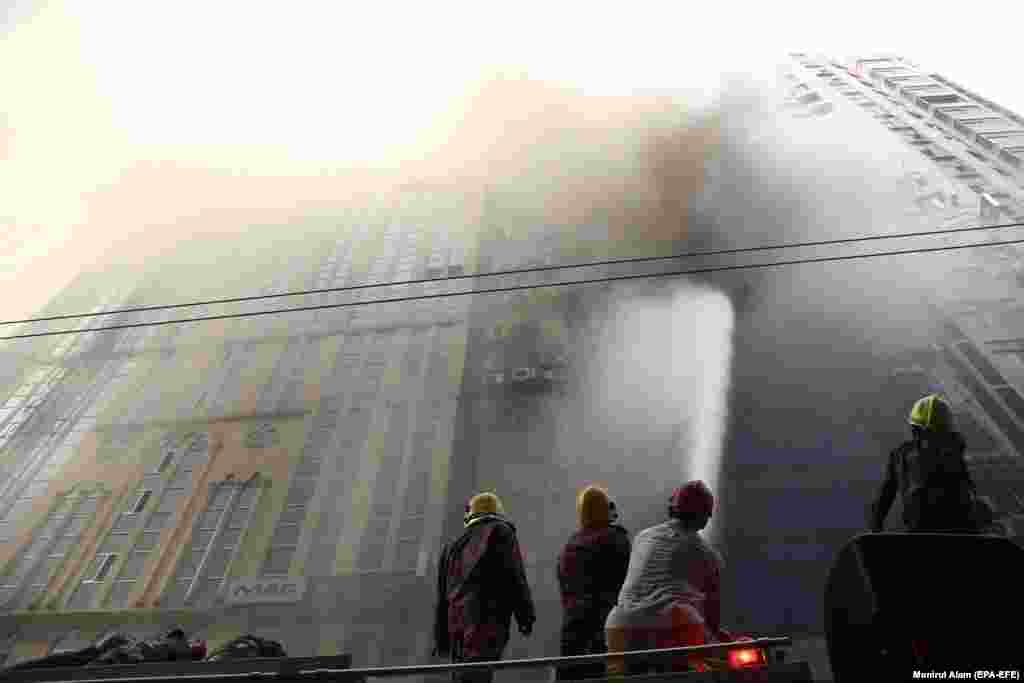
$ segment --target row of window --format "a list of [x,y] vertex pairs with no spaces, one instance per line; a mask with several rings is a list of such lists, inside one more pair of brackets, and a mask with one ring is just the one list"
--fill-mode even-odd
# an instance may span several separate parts
[[[950,175],[956,180],[966,184],[977,193],[997,199],[995,212],[1016,215],[1018,209],[1005,193],[1000,193],[990,186],[982,174],[969,165],[959,161],[949,150],[936,143],[913,126],[908,125],[889,112],[881,111],[875,116],[891,130],[901,135],[907,143],[918,148],[927,157],[950,171]],[[985,158],[976,151],[969,150],[975,158],[988,162]],[[999,203],[997,195],[1003,196],[1003,201]],[[1024,207],[1020,207],[1023,212]]]
[[[1019,425],[1024,424],[1024,400],[1016,390],[1006,382],[1002,375],[968,339],[962,337],[962,340],[943,348],[943,357],[952,369],[960,382],[968,389],[987,415],[1010,440],[1019,452],[1024,452],[1024,429]],[[996,394],[1002,402],[998,401],[990,394],[990,390]],[[977,375],[982,378],[985,384],[978,380]],[[947,326],[954,325],[948,321]]]
[[98,601],[112,607],[126,607],[130,596],[144,576],[144,569],[158,545],[160,537],[166,530],[175,527],[174,521],[182,502],[193,488],[195,477],[209,458],[209,437],[204,433],[192,433],[179,440],[170,434],[162,438],[160,459],[139,484],[126,509],[116,515],[113,526],[99,547],[91,567],[81,579],[69,602],[70,608],[77,609],[94,607]]
[[173,607],[189,604],[208,604],[224,586],[232,563],[238,552],[245,533],[251,522],[261,488],[256,481],[226,481],[213,484],[206,510],[194,521],[190,543],[183,550],[176,570],[160,604]]
[[[423,438],[423,427],[434,419],[430,414],[424,415],[419,403],[401,402],[392,407],[387,430],[392,435],[375,478],[371,514],[364,536],[358,567],[362,571],[377,571],[381,570],[410,571],[417,567],[424,528],[426,503],[429,492],[430,450]],[[411,341],[406,348],[405,362],[413,360],[418,366],[428,351],[428,344]],[[426,381],[430,374],[425,372],[421,381]]]
[[[163,452],[153,471],[146,477],[124,511],[118,514],[112,530],[100,549],[91,567],[70,598],[73,607],[93,606],[99,600],[112,606],[123,606],[134,583],[140,577],[148,555],[156,547],[160,533],[171,524],[173,515],[183,497],[191,487],[191,481],[183,479],[190,474],[188,447],[181,464],[175,469],[175,452]],[[295,491],[305,491],[299,495],[290,495],[286,510],[280,521],[285,524],[290,520],[302,522],[298,508],[307,505],[315,480],[309,478],[301,484],[296,480]],[[112,398],[134,369],[133,363],[119,367],[112,381],[106,386],[92,412],[102,409],[104,403]],[[145,335],[133,335],[132,339],[120,344],[120,350],[130,352],[144,341]],[[76,424],[78,433],[95,425],[95,414]],[[101,584],[115,583],[106,600],[99,597]],[[421,360],[410,357],[407,364],[411,369],[422,365]],[[417,522],[405,520],[402,535],[409,533],[410,525]],[[298,358],[288,366],[302,366],[302,359]],[[42,494],[45,487],[37,487],[34,494]],[[272,438],[264,429],[258,436]],[[197,451],[205,457],[205,445]],[[295,367],[290,367],[288,372],[295,374]],[[217,568],[218,558],[211,568]],[[229,549],[237,546],[224,545]],[[227,385],[226,376],[222,383]],[[208,531],[202,527],[199,532]]]
[[[967,98],[958,88],[936,76],[923,77],[912,73],[898,76],[879,74],[886,85],[900,92],[924,110],[929,111],[940,121],[998,157],[999,161],[1018,170],[1024,169],[1024,123],[1017,117],[997,107],[979,105],[976,97]],[[993,165],[1002,175],[1009,177],[1013,174],[986,159],[985,163]],[[919,113],[913,112],[919,118],[924,118]],[[919,78],[919,82],[909,80]]]

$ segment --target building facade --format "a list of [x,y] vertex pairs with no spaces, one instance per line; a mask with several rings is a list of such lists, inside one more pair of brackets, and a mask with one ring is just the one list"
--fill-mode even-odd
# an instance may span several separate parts
[[[2,420],[2,583],[0,587],[10,662],[83,643],[112,628],[146,635],[176,622],[214,644],[250,630],[281,640],[294,656],[356,651],[364,662],[377,656],[383,623],[401,621],[397,612],[382,620],[378,608],[396,605],[382,596],[404,590],[399,600],[418,622],[430,617],[432,579],[427,571],[440,545],[447,503],[456,403],[464,366],[467,318],[465,297],[201,323],[185,323],[51,337],[10,346],[8,359],[21,365],[5,386]],[[244,292],[271,293],[454,275],[477,268],[477,243],[453,221],[444,222],[444,235],[424,227],[426,217],[443,215],[448,197],[409,190],[390,205],[342,219],[318,239],[275,248],[263,262],[247,261],[228,283]],[[173,285],[155,278],[84,274],[49,310],[110,310],[173,297]],[[85,319],[80,328],[224,313],[215,304],[176,310]],[[196,267],[192,301],[224,296],[224,272]],[[205,255],[183,245],[179,259],[227,263],[232,246],[205,243]],[[419,628],[415,639],[392,643],[420,655],[430,628]],[[329,302],[330,294],[305,297],[310,306]],[[429,294],[439,286],[428,284],[409,294]]]
[[[682,477],[692,451],[686,411],[663,423],[619,428],[598,410],[641,394],[606,395],[599,380],[615,362],[629,367],[642,352],[595,356],[621,310],[622,292],[609,286],[555,287],[93,332],[91,327],[374,299],[456,291],[455,283],[428,283],[280,299],[62,321],[79,333],[8,344],[0,368],[0,651],[10,662],[81,644],[112,628],[146,635],[176,623],[214,645],[244,632],[280,639],[291,655],[351,653],[357,665],[424,662],[430,649],[435,564],[441,544],[461,530],[464,500],[479,490],[497,490],[519,529],[540,618],[533,641],[514,639],[509,656],[557,653],[560,613],[553,563],[574,524],[573,496],[581,484],[608,482],[631,530],[661,520],[661,495]],[[735,335],[740,368],[730,402],[733,432],[717,490],[728,520],[721,537],[733,572],[726,617],[736,628],[812,629],[819,582],[834,550],[859,529],[860,518],[815,516],[816,530],[807,529],[807,510],[836,507],[838,481],[850,497],[872,494],[881,470],[849,455],[880,450],[900,434],[873,429],[927,389],[940,388],[955,402],[978,476],[1002,512],[1015,502],[1005,482],[1022,447],[1020,341],[1017,252],[980,249],[931,299],[947,331],[908,356],[871,359],[890,387],[879,400],[870,377],[855,369],[842,376],[865,390],[844,406],[865,417],[847,441],[775,418],[783,408],[811,409],[832,392],[813,389],[821,371],[797,368],[800,351],[764,352],[756,335],[773,335],[746,283],[736,287],[737,336],[724,323],[718,363],[728,364]],[[188,271],[188,282],[168,280],[157,267],[143,272],[92,272],[80,277],[40,315],[118,310],[141,304],[320,289],[686,251],[691,235],[654,217],[634,236],[613,218],[597,181],[563,187],[552,171],[544,194],[521,179],[507,185],[407,186],[384,200],[370,192],[295,240],[279,239],[239,258],[232,243],[183,244],[165,258]],[[955,228],[1020,219],[1022,191],[1014,117],[969,92],[898,60],[839,63],[796,55],[786,71],[787,111],[834,132],[861,130],[893,159],[894,216],[912,226]],[[789,603],[759,620],[743,620],[766,576]],[[797,373],[808,386],[760,400],[766,364],[781,377]],[[479,288],[562,281],[550,272],[471,280]],[[517,128],[524,145],[544,134],[561,158],[574,146],[570,135]],[[621,384],[668,384],[679,379],[658,366]],[[573,122],[570,99],[550,95],[565,129]],[[801,510],[778,504],[780,489],[803,497]],[[818,475],[823,450],[836,455],[830,479]],[[663,296],[659,285],[634,285],[637,299]],[[595,164],[588,137],[578,166]],[[683,404],[708,404],[712,397],[695,391]],[[504,100],[492,93],[483,104],[502,111]],[[588,134],[604,139],[607,123]]]
[[[948,79],[896,57],[863,58],[845,66],[795,54],[802,71],[821,89],[861,108],[929,160],[942,176],[942,183],[930,182],[922,173],[914,176],[917,203],[930,208],[964,203],[960,196],[947,190],[950,183],[978,198],[978,210],[969,226],[1009,226],[977,233],[978,241],[1019,240],[1020,230],[1011,224],[1024,222],[1024,118]],[[917,388],[935,387],[952,397],[968,438],[973,468],[984,492],[993,498],[999,514],[1007,516],[1020,514],[1018,495],[1024,480],[1024,467],[1019,459],[1024,452],[1024,366],[1019,347],[1024,328],[1020,297],[1024,283],[1024,253],[1016,244],[969,250],[960,266],[945,274],[943,286],[929,293],[929,302],[943,326],[932,347],[917,353],[916,372],[928,377]]]
[[[13,343],[6,347],[0,428],[0,621],[7,663],[79,646],[114,628],[145,636],[176,624],[213,646],[246,632],[280,640],[291,655],[351,653],[357,665],[423,662],[430,651],[437,556],[443,542],[462,530],[463,501],[481,489],[497,489],[523,534],[528,573],[543,621],[532,643],[556,653],[560,614],[553,559],[575,524],[573,498],[579,482],[568,476],[557,454],[552,404],[568,401],[589,299],[567,288],[543,288],[475,296],[459,296],[188,323],[172,320],[457,291],[458,283],[425,283],[224,305],[210,304],[59,322],[81,329],[74,334]],[[98,312],[168,301],[208,301],[232,292],[251,295],[439,278],[677,249],[679,226],[644,225],[641,238],[624,240],[601,217],[599,188],[591,186],[583,208],[573,205],[575,190],[554,191],[540,200],[512,174],[504,184],[453,181],[443,186],[424,181],[360,195],[347,208],[298,226],[253,230],[276,241],[244,248],[226,239],[183,242],[147,268],[86,272],[39,315]],[[471,279],[479,288],[552,282],[553,274]],[[592,162],[592,145],[563,132],[561,153],[574,149]],[[91,333],[90,326],[169,323]],[[559,126],[574,123],[571,107]]]

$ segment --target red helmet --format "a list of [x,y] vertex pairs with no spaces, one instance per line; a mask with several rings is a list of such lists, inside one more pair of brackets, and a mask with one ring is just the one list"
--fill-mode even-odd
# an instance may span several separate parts
[[714,497],[703,481],[695,480],[678,487],[673,493],[669,501],[669,513],[673,516],[691,516],[701,514],[712,515],[714,506]]

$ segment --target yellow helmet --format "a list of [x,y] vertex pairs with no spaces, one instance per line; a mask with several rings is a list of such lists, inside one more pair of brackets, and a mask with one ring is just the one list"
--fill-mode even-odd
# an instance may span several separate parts
[[912,425],[935,432],[949,432],[953,430],[953,413],[947,401],[938,394],[931,394],[917,401],[912,408],[908,421]]
[[464,523],[467,527],[474,521],[473,516],[487,513],[505,515],[503,504],[495,493],[491,492],[485,492],[474,495],[468,502],[465,507]]

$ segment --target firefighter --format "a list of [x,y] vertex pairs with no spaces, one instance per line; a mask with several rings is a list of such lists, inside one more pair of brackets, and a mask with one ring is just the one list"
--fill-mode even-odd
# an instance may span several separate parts
[[928,532],[967,533],[976,531],[975,512],[975,488],[967,468],[964,454],[966,447],[964,439],[954,428],[953,413],[948,403],[939,395],[933,394],[920,399],[913,405],[909,418],[912,438],[891,452],[888,460],[884,482],[870,511],[870,528],[875,533],[883,531],[885,519],[898,491],[902,496],[904,522],[909,532]]
[[[699,535],[712,516],[714,505],[712,493],[702,481],[692,481],[677,488],[669,500],[668,521],[639,532],[634,539],[626,578],[617,602],[606,620],[606,640],[609,652],[701,645],[723,639],[720,621],[720,577],[723,566],[722,557]],[[632,662],[627,666],[625,660],[610,659],[608,663],[608,674],[640,673],[652,669],[665,669],[665,665]],[[673,670],[706,669],[700,655],[678,658],[667,667]]]
[[[558,558],[557,573],[563,611],[561,638],[561,656],[605,653],[605,621],[616,601],[627,571],[630,554],[630,543],[627,531],[617,524],[617,512],[606,491],[596,486],[587,486],[577,494],[576,506],[579,528],[569,539]],[[605,667],[604,662],[563,667],[557,671],[557,680],[573,680],[602,677]]]
[[[460,537],[443,548],[440,556],[435,617],[435,656],[450,656],[453,663],[500,660],[509,640],[513,613],[523,636],[531,635],[536,616],[514,525],[506,517],[500,500],[494,493],[482,493],[471,498],[465,509],[464,530]],[[464,683],[490,683],[494,672],[482,669],[453,673],[453,681]]]

